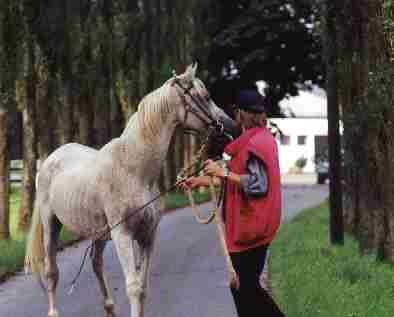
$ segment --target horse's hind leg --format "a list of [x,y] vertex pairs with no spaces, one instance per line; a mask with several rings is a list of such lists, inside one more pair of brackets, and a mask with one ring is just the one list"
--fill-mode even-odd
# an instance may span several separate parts
[[61,224],[58,220],[55,215],[50,215],[47,219],[43,219],[44,231],[44,240],[45,262],[45,275],[47,282],[47,290],[48,294],[49,306],[48,317],[57,317],[58,313],[55,307],[55,303],[56,287],[58,282],[59,276],[59,272],[56,260],[57,245],[60,232],[61,228]]
[[106,312],[107,317],[116,317],[114,310],[114,304],[111,292],[106,278],[103,272],[103,252],[107,241],[97,240],[94,243],[94,247],[92,257],[92,263],[93,269],[98,280],[100,289],[104,297],[104,308]]

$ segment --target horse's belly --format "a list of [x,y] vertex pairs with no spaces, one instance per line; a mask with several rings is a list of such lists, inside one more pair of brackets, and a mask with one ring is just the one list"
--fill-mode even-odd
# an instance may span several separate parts
[[94,213],[90,213],[86,211],[77,208],[75,209],[70,209],[60,212],[55,210],[55,213],[60,222],[68,229],[72,232],[79,236],[95,239],[99,238],[102,239],[109,239],[105,233],[108,228],[105,215],[104,214],[100,215]]
[[75,234],[87,237],[95,237],[99,235],[107,229],[107,221],[102,207],[95,195],[88,193],[83,187],[78,185],[74,179],[74,183],[69,183],[71,186],[59,186],[55,183],[51,193],[51,209],[63,225],[64,225]]

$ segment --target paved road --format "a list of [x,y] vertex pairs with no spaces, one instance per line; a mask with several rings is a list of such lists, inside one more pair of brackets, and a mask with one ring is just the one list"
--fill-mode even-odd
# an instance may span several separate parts
[[[224,261],[216,236],[215,227],[211,225],[205,226],[196,224],[188,209],[182,209],[166,216],[160,224],[158,242],[153,262],[152,272],[150,280],[150,289],[146,309],[146,317],[195,317],[199,316],[220,317],[236,317],[235,308],[232,303],[227,285],[227,278]],[[78,269],[82,254],[87,243],[83,242],[77,247],[70,248],[59,254],[58,258],[61,276],[58,291],[58,306],[60,317],[65,316],[91,317],[104,316],[101,301],[96,281],[91,269],[90,265],[86,265],[75,290],[71,295],[67,295],[67,286]],[[27,317],[45,317],[47,312],[47,300],[36,282],[31,277],[20,274],[0,286],[0,316]],[[327,186],[307,185],[303,186],[291,184],[284,186],[284,222],[290,219],[301,209],[317,205],[327,197]],[[124,280],[117,257],[111,243],[105,251],[105,268],[113,288],[118,317],[124,317],[129,316],[129,307],[125,293]]]

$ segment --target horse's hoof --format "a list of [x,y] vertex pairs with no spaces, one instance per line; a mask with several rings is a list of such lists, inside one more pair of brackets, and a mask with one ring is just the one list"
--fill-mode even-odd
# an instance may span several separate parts
[[106,317],[116,317],[116,315],[114,311],[114,305],[112,301],[110,301],[110,302],[104,305],[104,308],[106,312]]
[[48,314],[48,317],[59,317],[58,311],[56,310],[52,310],[54,311],[50,311]]

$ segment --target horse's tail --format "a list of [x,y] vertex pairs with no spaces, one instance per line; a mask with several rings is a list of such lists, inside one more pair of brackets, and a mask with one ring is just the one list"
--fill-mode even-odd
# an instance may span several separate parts
[[34,209],[32,219],[31,225],[26,244],[25,263],[24,269],[26,273],[30,272],[36,274],[41,280],[41,274],[43,271],[43,266],[45,253],[44,252],[43,229],[43,225],[41,220],[39,208],[36,200]]

